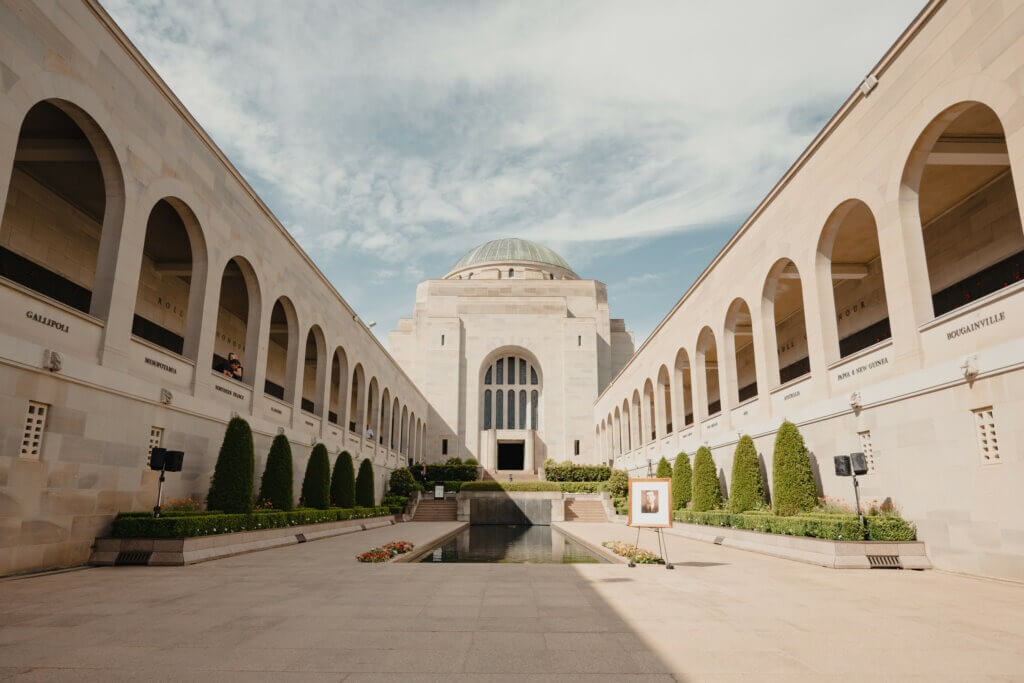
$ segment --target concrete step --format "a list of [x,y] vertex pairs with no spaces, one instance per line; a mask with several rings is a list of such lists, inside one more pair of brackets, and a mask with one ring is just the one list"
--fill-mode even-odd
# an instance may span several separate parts
[[567,500],[565,507],[565,521],[592,522],[608,522],[602,502],[594,500]]
[[414,517],[414,521],[455,521],[457,516],[457,503],[453,500],[437,500],[428,499],[421,500],[417,507]]

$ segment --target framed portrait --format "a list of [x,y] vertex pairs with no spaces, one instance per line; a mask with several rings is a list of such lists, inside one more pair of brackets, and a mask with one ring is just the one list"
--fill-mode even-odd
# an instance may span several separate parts
[[640,527],[663,528],[672,526],[672,494],[671,487],[672,483],[670,478],[638,478],[629,480],[628,498],[629,526]]

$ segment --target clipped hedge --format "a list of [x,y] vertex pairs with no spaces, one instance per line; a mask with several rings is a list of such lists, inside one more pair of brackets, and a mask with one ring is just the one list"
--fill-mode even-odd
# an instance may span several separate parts
[[313,448],[306,469],[301,490],[300,504],[305,507],[321,509],[328,509],[330,505],[330,478],[331,470],[328,453],[325,445],[321,443],[316,443]]
[[293,460],[289,440],[282,434],[277,434],[272,442],[261,481],[258,499],[261,503],[268,501],[274,510],[290,511],[294,507],[293,494]]
[[375,502],[374,477],[374,472],[371,460],[367,458],[361,462],[356,480],[355,488],[356,506],[370,507],[374,506]]
[[560,482],[535,481],[515,482],[483,481],[475,481],[473,482],[464,482],[461,488],[462,492],[469,491],[517,491],[521,492],[532,491],[546,491],[561,492]]
[[207,508],[232,513],[249,513],[253,510],[254,450],[251,428],[243,418],[235,417],[229,421],[217,459],[207,498]]
[[737,444],[734,454],[731,477],[730,496],[728,504],[729,510],[734,513],[741,513],[761,506],[765,503],[764,486],[758,456],[752,437],[744,434]]
[[606,465],[575,465],[571,463],[563,463],[561,464],[545,465],[545,480],[552,482],[583,482],[606,481],[611,477],[611,468]]
[[775,439],[773,458],[773,484],[772,489],[774,510],[777,515],[791,515],[812,510],[817,504],[817,488],[814,480],[808,452],[798,428],[793,423],[785,421],[780,426]]
[[617,515],[628,515],[628,502],[627,498],[623,497],[614,497],[612,500]]
[[348,451],[343,450],[337,457],[334,467],[331,480],[331,504],[336,507],[347,508],[355,506],[355,475],[353,461]]
[[558,482],[561,491],[565,493],[598,493],[603,492],[606,488],[607,482],[573,482]]
[[181,538],[286,527],[390,515],[390,510],[385,507],[358,508],[300,509],[289,511],[274,511],[243,514],[229,514],[213,513],[202,515],[176,515],[155,517],[120,514],[113,521],[111,536],[119,538]]
[[[426,474],[425,479],[428,481],[476,481],[478,473],[478,466],[475,464],[428,464],[426,467]],[[418,479],[423,467],[423,463],[417,463],[411,467]]]
[[387,507],[392,514],[400,514],[404,511],[408,503],[408,497],[403,495],[391,494],[382,496],[381,507]]
[[693,509],[697,511],[705,511],[717,509],[722,506],[722,498],[720,484],[716,467],[710,450],[705,446],[701,446],[696,453],[694,460],[692,487],[693,491]]
[[673,510],[685,507],[692,497],[692,472],[689,457],[687,453],[681,451],[676,457],[672,474],[672,484]]
[[916,539],[916,530],[913,524],[897,516],[883,515],[866,517],[867,530],[862,528],[856,515],[805,514],[786,516],[752,512],[738,513],[717,510],[702,512],[690,510],[676,510],[674,518],[679,522],[740,529],[786,535],[811,537],[831,540],[912,541]]
[[616,469],[612,471],[611,475],[605,484],[605,490],[614,498],[625,498],[628,494],[628,475],[625,471]]
[[410,471],[407,467],[395,469],[391,474],[389,481],[389,489],[392,494],[409,497],[414,491],[422,490],[422,486],[417,482]]

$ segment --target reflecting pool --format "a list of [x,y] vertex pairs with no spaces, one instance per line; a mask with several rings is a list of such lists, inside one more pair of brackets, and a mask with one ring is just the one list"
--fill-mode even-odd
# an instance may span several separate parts
[[420,562],[532,563],[604,563],[604,559],[549,526],[517,525],[471,525],[427,554]]

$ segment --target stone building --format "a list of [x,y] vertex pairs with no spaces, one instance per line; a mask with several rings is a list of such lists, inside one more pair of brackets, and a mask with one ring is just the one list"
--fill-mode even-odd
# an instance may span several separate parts
[[753,436],[771,482],[773,435],[783,419],[798,424],[811,451],[822,495],[853,501],[851,479],[834,476],[833,455],[864,452],[871,470],[861,481],[863,498],[893,501],[917,526],[935,566],[975,574],[1024,580],[1024,524],[1016,511],[1024,473],[1024,291],[1024,241],[1020,213],[1023,186],[1017,179],[1024,163],[1024,13],[1012,2],[932,2],[924,9],[662,321],[596,401],[592,429],[600,445],[599,457],[638,474],[662,457],[709,445],[726,489],[734,449],[741,434]]
[[500,239],[483,244],[467,252],[442,279],[424,281],[417,287],[414,317],[402,320],[389,337],[389,350],[424,393],[433,410],[426,437],[438,457],[475,457],[486,469],[534,472],[546,458],[582,462],[592,458],[596,447],[592,425],[592,405],[597,396],[633,353],[633,340],[621,319],[610,319],[605,285],[595,280],[581,280],[561,256],[541,245],[521,239]]

